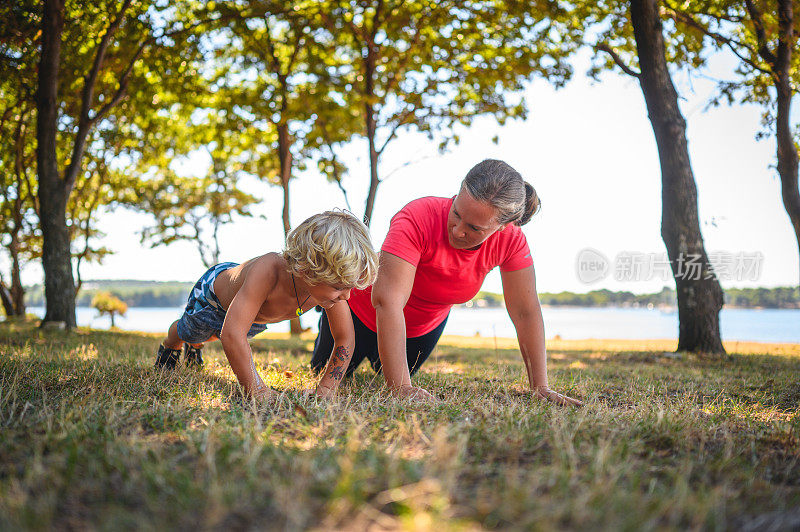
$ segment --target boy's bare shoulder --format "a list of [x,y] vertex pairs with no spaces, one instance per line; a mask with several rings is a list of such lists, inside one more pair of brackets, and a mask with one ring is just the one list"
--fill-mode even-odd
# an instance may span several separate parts
[[245,280],[250,279],[256,280],[260,284],[265,284],[271,289],[276,285],[282,271],[286,269],[286,262],[281,253],[272,252],[249,260],[245,272]]

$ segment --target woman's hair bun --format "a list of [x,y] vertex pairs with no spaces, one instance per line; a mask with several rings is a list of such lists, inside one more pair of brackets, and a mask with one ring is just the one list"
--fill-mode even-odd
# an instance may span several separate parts
[[527,223],[541,208],[541,201],[533,186],[526,182],[524,182],[525,192],[525,203],[523,211],[520,217],[514,221],[514,225],[521,226]]

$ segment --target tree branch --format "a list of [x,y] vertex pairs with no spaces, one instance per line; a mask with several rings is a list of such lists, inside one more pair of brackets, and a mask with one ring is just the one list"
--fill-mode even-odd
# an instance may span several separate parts
[[77,278],[76,287],[76,295],[82,285],[81,270],[81,263],[87,257],[90,250],[89,240],[91,236],[91,220],[93,213],[99,204],[102,186],[105,181],[105,176],[98,165],[97,174],[99,180],[97,186],[92,188],[94,193],[88,207],[84,221],[83,219],[82,235],[84,239],[84,243],[83,250],[76,256],[76,274]]
[[[356,42],[360,42],[361,40],[365,40],[366,37],[352,21],[345,21],[345,25],[354,38]],[[337,29],[334,21],[327,12],[321,9],[318,13],[328,27],[329,31],[335,35]]]
[[114,107],[123,99],[127,90],[130,75],[136,62],[140,58],[144,51],[146,46],[146,40],[139,47],[123,73],[119,80],[119,87],[111,101],[104,105],[95,115],[91,121],[91,126],[93,126]]
[[289,61],[287,65],[287,73],[291,73],[293,71],[294,65],[300,50],[304,45],[304,37],[301,30],[301,32],[294,31],[296,38]]
[[625,64],[625,63],[622,59],[612,48],[605,44],[601,43],[595,45],[595,50],[602,51],[608,53],[616,65],[623,70],[626,74],[637,78],[640,77],[640,73],[635,71]]
[[764,25],[762,14],[752,0],[745,0],[745,4],[749,15],[752,20],[757,39],[759,53],[764,60],[773,67],[776,60],[775,56],[769,48]]
[[132,0],[125,0],[115,18],[102,36],[95,55],[91,69],[84,79],[84,86],[82,90],[81,105],[77,130],[70,159],[70,163],[65,172],[64,179],[64,184],[68,192],[72,189],[78,174],[89,130],[95,122],[89,118],[89,112],[93,105],[95,87],[99,73],[103,65],[111,38],[119,27]]
[[395,124],[390,133],[382,145],[377,151],[378,155],[380,156],[386,148],[389,143],[395,136],[400,127],[406,125],[409,117],[415,114],[419,107],[412,105],[402,116]]
[[374,45],[374,40],[383,22],[388,20],[389,13],[388,12],[385,19],[381,19],[382,12],[384,11],[385,4],[385,0],[378,0],[377,5],[375,10],[375,14],[372,20],[372,27],[369,36],[370,43]]
[[794,34],[793,9],[793,2],[790,0],[778,0],[778,14],[779,40],[775,62],[773,66],[775,73],[776,81],[782,77],[787,78],[791,75],[792,51],[796,43],[796,38]]
[[432,157],[432,155],[426,155],[416,159],[407,161],[390,171],[380,180],[383,182],[390,178],[394,174],[402,169],[412,165],[417,164]]
[[750,58],[744,56],[737,47],[745,48],[753,56],[758,56],[758,51],[747,44],[711,30],[696,20],[691,15],[667,5],[666,13],[670,15],[676,20],[700,31],[715,41],[719,44],[727,46],[739,59],[754,69],[767,74],[771,74],[771,71],[761,66]]
[[195,234],[194,239],[197,244],[197,248],[201,256],[201,260],[207,268],[210,268],[213,264],[206,253],[211,253],[210,247],[203,242],[202,235],[202,231],[200,227],[201,220],[199,216],[190,215],[189,216],[191,219],[190,224],[194,230]]
[[323,126],[323,137],[331,155],[332,176],[335,183],[342,193],[348,210],[352,211],[347,192],[342,183],[342,179],[343,177],[339,171],[337,165],[338,161],[333,147],[334,143],[330,140],[326,130]]
[[294,60],[295,55],[299,49],[299,43],[294,47],[290,61],[290,66],[287,67],[286,71],[283,70],[274,44],[270,33],[269,26],[267,23],[266,28],[266,45],[268,56],[259,50],[258,52],[264,62],[272,65],[273,73],[277,76],[280,89],[280,108],[282,112],[282,117],[288,105],[288,76],[291,72],[291,64]]
[[[22,174],[26,185],[28,196],[31,200],[35,214],[38,219],[39,213],[39,197],[34,193],[30,173],[26,170],[34,167],[32,158],[29,154],[28,162],[24,165],[26,169]],[[22,130],[23,146],[28,142],[25,139],[29,131],[28,127]]]
[[269,25],[267,23],[266,27],[265,38],[266,48],[269,55],[264,57],[262,53],[262,59],[267,59],[266,63],[267,62],[272,64],[272,68],[275,74],[280,77],[282,73],[281,65],[278,59],[274,45],[271,38]]
[[131,72],[147,47],[160,38],[176,36],[185,33],[210,22],[218,22],[232,18],[232,15],[200,20],[188,26],[165,32],[157,36],[152,34],[142,42],[123,73],[119,79],[119,87],[112,99],[99,110],[93,118],[89,119],[89,112],[95,83],[104,59],[110,38],[119,26],[129,5],[131,0],[126,0],[118,15],[102,38],[92,69],[87,77],[82,100],[82,106],[78,129],[69,164],[65,172],[64,183],[68,191],[73,187],[81,166],[82,159],[89,130],[94,125],[125,97]]

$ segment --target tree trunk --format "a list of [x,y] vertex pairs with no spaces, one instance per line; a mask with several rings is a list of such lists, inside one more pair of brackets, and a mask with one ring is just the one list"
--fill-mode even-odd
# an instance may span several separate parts
[[363,221],[368,227],[370,224],[378,186],[379,185],[378,168],[379,156],[377,152],[375,142],[376,124],[373,107],[367,103],[366,107],[367,119],[367,133],[369,148],[370,170],[370,182]]
[[21,282],[21,267],[19,255],[20,239],[20,233],[23,229],[23,197],[24,175],[26,171],[24,157],[24,135],[26,120],[25,113],[21,113],[15,135],[15,184],[17,192],[14,204],[13,221],[13,226],[10,233],[9,252],[11,259],[11,284],[9,292],[13,308],[13,316],[25,316],[24,289]]
[[280,181],[283,192],[283,198],[282,221],[285,235],[287,235],[291,229],[290,216],[290,194],[289,187],[293,162],[290,148],[291,146],[291,141],[288,129],[288,124],[277,124],[278,136],[278,152],[280,168]]
[[[798,156],[793,139],[789,122],[790,116],[791,90],[787,79],[786,86],[778,88],[777,132],[777,167],[781,182],[781,193],[784,206],[792,224],[797,242],[798,252],[798,260],[800,264],[800,192],[798,188]],[[800,270],[798,270],[798,284],[800,287]]]
[[[780,0],[778,4],[778,14],[780,30],[780,41],[777,52],[775,69],[777,109],[776,118],[777,153],[777,167],[781,182],[781,189],[783,204],[793,226],[798,246],[798,259],[800,263],[800,193],[798,189],[798,155],[790,124],[791,114],[792,88],[791,84],[792,50],[795,41],[793,23],[793,11],[792,0]],[[800,269],[798,275],[798,284],[800,287]]]
[[[678,106],[677,93],[672,82],[666,61],[661,22],[657,0],[632,0],[630,13],[640,66],[639,79],[657,144],[662,174],[662,237],[666,246],[676,283],[679,318],[679,333],[678,350],[719,354],[725,353],[720,337],[719,312],[723,304],[723,293],[716,277],[709,265],[699,225],[696,186],[689,157],[686,135],[686,123]],[[697,267],[686,267],[699,262]]]
[[112,329],[115,328],[115,312],[110,312],[110,320],[111,324],[110,326]]
[[[66,224],[66,197],[59,193],[62,189],[59,182],[45,184],[42,170],[39,170],[39,199],[42,214],[40,220],[43,239],[42,261],[44,273],[46,309],[44,322],[54,321],[65,323],[67,328],[75,328],[75,289],[71,261],[69,233]],[[57,174],[54,179],[59,180]]]
[[[290,212],[290,183],[293,160],[291,149],[291,140],[288,128],[288,124],[282,123],[277,125],[278,135],[278,152],[280,168],[280,181],[283,193],[283,199],[282,220],[285,236],[291,231]],[[303,333],[303,328],[299,318],[290,319],[290,334],[293,336]]]
[[378,186],[380,184],[378,170],[379,155],[376,148],[376,141],[375,139],[377,127],[375,116],[375,111],[372,102],[374,98],[374,81],[376,57],[376,45],[372,42],[367,42],[367,56],[364,61],[364,69],[365,87],[364,92],[365,102],[364,106],[365,112],[365,117],[366,133],[369,149],[370,173],[370,182],[363,221],[368,227],[370,224]]
[[20,271],[21,267],[19,259],[19,229],[20,225],[15,225],[14,231],[11,236],[11,241],[9,247],[12,261],[11,268],[11,284],[9,292],[13,309],[13,316],[24,316],[26,312],[24,298],[24,289],[21,282],[21,276]]
[[15,315],[15,311],[10,292],[9,291],[4,282],[0,279],[0,303],[2,303],[3,308],[7,318],[9,318]]
[[47,0],[44,4],[44,13],[42,23],[42,42],[37,95],[37,156],[39,185],[40,219],[43,241],[43,262],[46,308],[43,324],[51,321],[64,322],[68,329],[75,327],[75,298],[70,249],[70,240],[66,222],[66,206],[69,190],[59,176],[56,156],[57,96],[61,39],[63,27],[63,1]]

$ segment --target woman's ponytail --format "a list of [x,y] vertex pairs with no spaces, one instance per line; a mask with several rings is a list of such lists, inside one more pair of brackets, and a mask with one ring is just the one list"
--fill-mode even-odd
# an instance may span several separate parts
[[526,182],[524,182],[525,192],[525,202],[522,213],[518,219],[513,222],[516,226],[521,226],[527,223],[541,208],[541,201],[533,186]]

